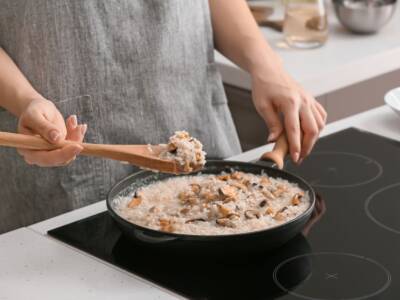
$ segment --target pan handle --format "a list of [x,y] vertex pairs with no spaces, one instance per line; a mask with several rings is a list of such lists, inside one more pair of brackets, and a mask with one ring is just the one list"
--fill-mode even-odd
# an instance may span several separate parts
[[277,140],[274,147],[272,151],[264,153],[260,158],[261,161],[270,161],[274,162],[279,169],[283,169],[284,165],[284,160],[289,148],[287,138],[285,133],[282,133]]

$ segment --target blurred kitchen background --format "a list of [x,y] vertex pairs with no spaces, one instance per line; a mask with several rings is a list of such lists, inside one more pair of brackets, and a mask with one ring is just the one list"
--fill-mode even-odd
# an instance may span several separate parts
[[[272,0],[262,1],[247,1],[254,16],[261,28],[265,37],[282,58],[286,68],[325,108],[329,114],[328,123],[382,105],[384,94],[389,90],[400,85],[400,17],[395,0]],[[231,62],[220,54],[216,52],[216,61],[221,73],[230,107],[241,141],[244,151],[266,143],[265,124],[256,112],[251,102],[251,84],[250,77]]]

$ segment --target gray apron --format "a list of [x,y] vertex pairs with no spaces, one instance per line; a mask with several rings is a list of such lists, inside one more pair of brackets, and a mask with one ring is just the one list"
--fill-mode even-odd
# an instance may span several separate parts
[[[240,152],[239,142],[228,108],[221,80],[214,61],[212,32],[209,13],[208,0],[121,0],[117,1],[95,0],[0,0],[0,45],[13,59],[35,88],[45,97],[52,100],[65,117],[75,113],[81,122],[88,123],[87,142],[132,144],[164,142],[176,130],[185,129],[204,143],[205,149],[211,157],[227,157]],[[134,171],[133,167],[106,160],[81,157],[68,167],[52,168],[40,168],[26,165],[13,149],[0,148],[0,233],[36,222],[103,199],[112,185],[118,180]],[[0,131],[14,131],[18,120],[3,110],[0,114]]]

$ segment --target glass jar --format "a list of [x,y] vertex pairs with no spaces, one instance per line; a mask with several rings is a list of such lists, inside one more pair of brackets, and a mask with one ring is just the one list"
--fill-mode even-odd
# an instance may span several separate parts
[[321,46],[326,42],[328,35],[328,26],[326,8],[323,0],[285,0],[285,15],[283,29],[284,37],[289,46],[296,48],[313,48]]

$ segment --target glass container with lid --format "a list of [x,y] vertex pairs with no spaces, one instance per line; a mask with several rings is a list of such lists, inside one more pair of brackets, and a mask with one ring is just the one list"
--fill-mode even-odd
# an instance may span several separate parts
[[296,48],[313,48],[321,46],[325,43],[328,37],[328,27],[327,14],[324,0],[285,0],[285,15],[283,29],[284,37],[289,46]]

